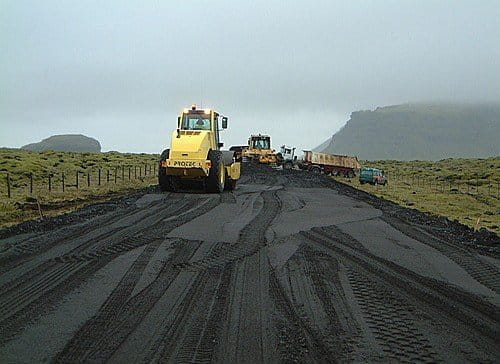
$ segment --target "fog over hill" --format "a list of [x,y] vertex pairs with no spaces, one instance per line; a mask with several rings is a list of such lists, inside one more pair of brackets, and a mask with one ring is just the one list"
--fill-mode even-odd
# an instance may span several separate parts
[[353,112],[346,124],[325,143],[319,146],[314,150],[335,154],[357,155],[359,159],[376,160],[386,159],[407,160],[437,160],[446,158],[473,157],[479,158],[500,155],[500,103],[498,104],[464,105],[444,104],[408,104],[380,107],[372,111],[361,111]]

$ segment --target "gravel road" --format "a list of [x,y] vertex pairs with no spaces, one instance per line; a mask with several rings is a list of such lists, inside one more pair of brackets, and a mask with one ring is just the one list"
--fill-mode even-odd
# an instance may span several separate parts
[[160,193],[154,188],[102,208],[92,207],[36,228],[3,234],[0,244],[0,362],[28,362],[226,362],[230,363],[285,362],[500,362],[500,262],[498,258],[498,236],[475,233],[447,223],[446,235],[442,222],[362,194],[326,178],[299,171],[284,171],[248,166],[236,190],[217,195],[186,191],[179,193]]

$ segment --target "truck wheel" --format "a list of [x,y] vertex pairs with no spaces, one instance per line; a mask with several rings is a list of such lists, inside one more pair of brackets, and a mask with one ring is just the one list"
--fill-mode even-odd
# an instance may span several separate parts
[[284,163],[283,168],[284,169],[292,169],[293,167],[293,163],[289,161],[288,161]]
[[315,174],[319,174],[321,173],[321,169],[318,167],[312,167],[311,170],[312,173]]
[[206,182],[206,186],[207,192],[214,193],[220,193],[224,190],[225,180],[225,169],[223,163],[222,153],[219,151],[210,150],[207,158],[211,161],[211,167]]

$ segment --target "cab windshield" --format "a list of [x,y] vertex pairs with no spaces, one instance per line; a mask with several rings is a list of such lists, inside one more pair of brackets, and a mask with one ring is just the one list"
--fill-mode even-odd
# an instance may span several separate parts
[[185,114],[182,119],[181,128],[183,130],[205,130],[210,131],[211,127],[210,114]]
[[270,149],[270,139],[268,138],[255,138],[253,139],[252,140],[252,147],[256,149]]

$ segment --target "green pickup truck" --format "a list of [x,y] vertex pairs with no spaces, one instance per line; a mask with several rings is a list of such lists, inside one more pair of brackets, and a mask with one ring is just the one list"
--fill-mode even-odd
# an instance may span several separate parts
[[360,184],[368,183],[374,185],[380,184],[385,186],[387,183],[387,179],[384,175],[384,171],[376,168],[362,168],[360,172],[359,180]]

